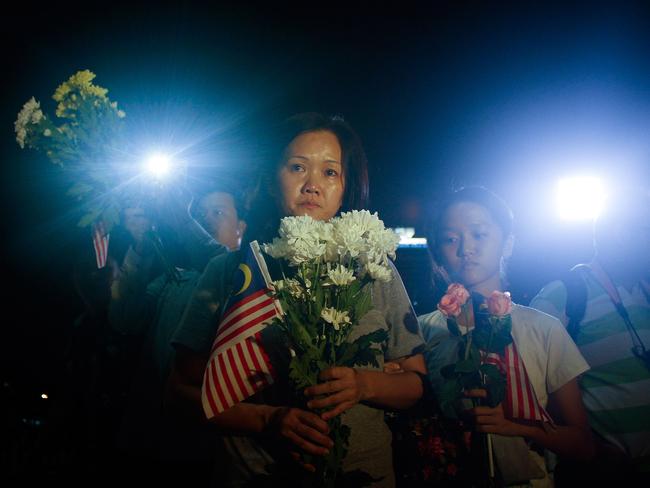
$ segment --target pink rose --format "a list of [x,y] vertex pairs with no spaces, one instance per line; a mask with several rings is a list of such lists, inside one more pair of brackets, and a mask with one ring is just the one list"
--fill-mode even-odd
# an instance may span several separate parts
[[467,289],[464,288],[464,286],[458,283],[451,283],[448,288],[446,294],[453,295],[457,297],[461,305],[465,304],[465,302],[469,299],[470,295]]
[[493,291],[490,296],[487,300],[487,304],[488,310],[490,314],[498,316],[502,316],[510,314],[512,308],[512,304],[511,297],[509,292],[505,292]]
[[441,299],[438,305],[438,309],[446,316],[458,317],[461,312],[461,308],[467,301],[470,295],[468,291],[460,284],[454,283],[449,286],[446,294]]

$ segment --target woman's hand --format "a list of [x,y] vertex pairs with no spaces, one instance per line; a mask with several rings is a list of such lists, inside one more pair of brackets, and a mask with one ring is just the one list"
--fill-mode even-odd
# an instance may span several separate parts
[[322,414],[321,418],[326,421],[351,408],[364,399],[364,385],[362,373],[352,368],[346,367],[333,367],[323,371],[320,375],[320,379],[324,382],[317,385],[309,387],[304,392],[307,397],[316,397],[326,395],[323,397],[310,400],[307,405],[310,409],[320,409],[330,407],[334,407]]
[[333,445],[333,440],[328,436],[329,430],[328,424],[315,413],[295,408],[282,407],[277,409],[273,414],[270,419],[268,427],[269,431],[294,445],[304,452],[314,455],[324,455],[328,454],[329,450]]
[[404,371],[399,363],[390,361],[391,362],[385,362],[384,365],[383,372],[389,374],[401,373],[404,372]]

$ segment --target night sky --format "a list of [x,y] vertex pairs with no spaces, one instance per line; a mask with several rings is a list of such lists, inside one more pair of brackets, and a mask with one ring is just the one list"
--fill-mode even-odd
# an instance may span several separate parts
[[433,197],[451,185],[484,184],[509,201],[517,218],[518,248],[511,264],[511,280],[524,300],[569,265],[590,258],[589,225],[568,225],[553,218],[552,190],[558,178],[576,172],[596,173],[619,188],[628,181],[648,181],[650,138],[650,12],[640,4],[618,2],[573,4],[477,2],[444,2],[397,2],[393,7],[378,7],[375,2],[353,3],[305,2],[294,8],[267,1],[260,6],[216,2],[209,6],[193,2],[51,4],[47,6],[20,2],[15,13],[2,15],[3,81],[1,112],[4,286],[2,291],[4,316],[0,364],[15,376],[36,384],[48,384],[47,366],[62,346],[61,333],[83,309],[72,288],[69,266],[83,239],[71,215],[73,204],[63,195],[69,185],[47,161],[15,145],[12,122],[25,101],[33,95],[52,113],[51,93],[76,70],[89,69],[126,112],[135,138],[185,146],[198,158],[215,153],[214,164],[226,170],[245,167],[254,157],[254,126],[304,110],[343,115],[360,134],[369,156],[372,204],[389,226],[412,225],[419,232]]

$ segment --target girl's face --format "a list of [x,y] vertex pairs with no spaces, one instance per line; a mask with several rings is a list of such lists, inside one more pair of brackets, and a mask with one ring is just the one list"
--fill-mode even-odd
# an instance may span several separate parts
[[487,297],[492,291],[501,289],[500,274],[500,268],[502,257],[508,258],[512,251],[512,236],[503,236],[503,231],[492,218],[488,210],[481,205],[470,202],[459,202],[449,207],[443,215],[437,237],[437,251],[442,261],[441,263],[453,281],[461,283],[471,291],[475,291]]
[[281,191],[280,200],[283,216],[297,216],[308,215],[317,220],[328,220],[336,215],[342,204],[345,186],[345,181],[342,163],[342,151],[338,138],[330,131],[314,131],[301,134],[294,139],[286,149],[278,175]]

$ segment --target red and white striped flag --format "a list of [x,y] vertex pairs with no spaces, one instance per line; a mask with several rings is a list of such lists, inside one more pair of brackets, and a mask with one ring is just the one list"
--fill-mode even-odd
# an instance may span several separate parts
[[485,356],[484,362],[495,365],[507,377],[506,397],[504,404],[504,412],[506,416],[510,418],[554,423],[551,418],[544,408],[540,405],[530,382],[525,366],[518,353],[515,343],[513,342],[506,347],[504,357],[494,353],[490,353]]
[[261,331],[277,316],[281,314],[279,304],[268,293],[269,276],[257,242],[253,242],[244,260],[239,266],[235,283],[241,283],[241,288],[236,286],[237,292],[232,295],[228,301],[213,344],[209,361],[204,374],[202,390],[202,405],[207,417],[211,418],[249,397],[259,390],[273,383],[274,373],[273,368],[260,340]]
[[104,268],[106,264],[108,256],[108,251],[110,234],[106,233],[103,222],[99,221],[93,224],[92,233],[93,243],[96,257],[96,261],[98,269]]

